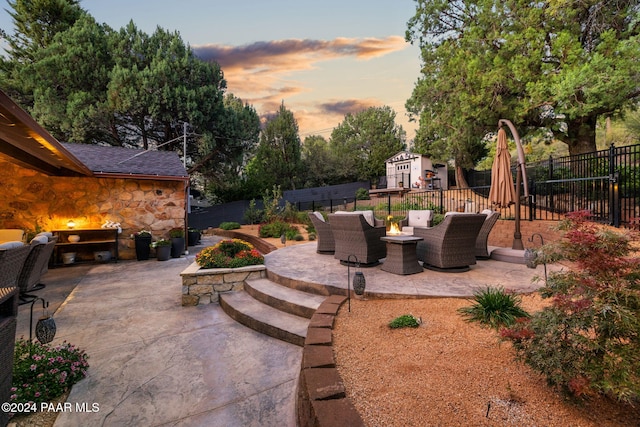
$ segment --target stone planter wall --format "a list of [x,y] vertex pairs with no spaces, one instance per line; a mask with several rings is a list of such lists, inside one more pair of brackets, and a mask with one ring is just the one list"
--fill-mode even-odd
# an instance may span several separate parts
[[263,265],[257,265],[238,268],[226,268],[204,269],[194,262],[181,273],[182,281],[182,306],[194,306],[213,303],[218,303],[220,293],[232,291],[236,291],[244,289],[244,281],[250,279],[266,278],[266,267]]

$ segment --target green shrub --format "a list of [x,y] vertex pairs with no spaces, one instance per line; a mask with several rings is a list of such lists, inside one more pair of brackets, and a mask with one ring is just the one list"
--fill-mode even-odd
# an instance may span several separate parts
[[297,241],[304,241],[304,237],[303,235],[298,233],[298,234],[295,235],[292,240]]
[[444,219],[444,214],[436,213],[434,211],[432,223],[434,227],[435,226],[441,223]]
[[243,218],[247,224],[256,224],[262,222],[264,217],[264,211],[256,207],[256,202],[254,198],[249,202],[249,206],[247,210],[245,210]]
[[263,238],[280,238],[284,233],[288,240],[293,240],[296,235],[299,234],[299,230],[295,227],[285,222],[277,220],[266,224],[262,224],[259,229],[259,236]]
[[421,319],[418,318],[410,314],[406,314],[398,317],[392,320],[388,325],[391,329],[403,328],[407,327],[416,328],[421,324]]
[[85,352],[66,342],[60,345],[54,346],[20,339],[15,343],[13,373],[10,401],[14,403],[41,402],[47,402],[58,397],[67,391],[76,383],[85,377],[89,364],[87,363],[88,357]]
[[274,185],[271,191],[266,190],[263,196],[264,214],[264,220],[268,222],[272,222],[278,220],[282,220],[281,216],[282,208],[281,210],[280,205],[282,198],[282,193],[280,185]]
[[309,232],[308,236],[308,240],[311,241],[315,241],[317,237],[315,233],[316,232]]
[[502,288],[487,287],[486,289],[474,292],[474,299],[475,303],[472,306],[459,308],[458,311],[468,322],[478,322],[484,325],[497,329],[501,327],[513,325],[518,318],[525,317],[529,317],[528,313],[520,307],[521,299],[518,295],[505,292]]
[[169,231],[169,237],[172,238],[179,238],[184,237],[184,229],[180,228],[174,228]]
[[235,222],[222,222],[218,227],[224,230],[229,230],[240,229],[241,227],[241,225],[239,223]]
[[578,396],[588,396],[595,393],[604,394],[625,402],[637,403],[640,396],[640,278],[640,259],[629,256],[631,248],[629,235],[615,233],[588,220],[589,212],[570,213],[561,226],[565,233],[564,239],[558,243],[545,245],[538,252],[538,262],[551,262],[564,259],[575,263],[575,268],[561,270],[550,274],[545,286],[539,290],[542,297],[551,299],[551,305],[533,315],[529,321],[521,322],[502,332],[503,337],[512,341],[518,357],[546,377],[548,382]]
[[368,200],[370,199],[369,192],[366,188],[358,188],[355,193],[355,196],[356,200]]

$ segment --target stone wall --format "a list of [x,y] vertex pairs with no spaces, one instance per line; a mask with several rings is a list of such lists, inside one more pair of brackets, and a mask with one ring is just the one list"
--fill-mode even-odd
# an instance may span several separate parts
[[[552,221],[534,220],[536,221],[521,220],[520,225],[520,229],[522,236],[522,241],[525,248],[535,248],[540,246],[540,237],[535,237],[533,242],[528,241],[534,233],[539,233],[543,238],[545,243],[549,243],[555,241],[559,241],[562,237],[564,233],[555,229],[558,225],[558,221]],[[488,246],[508,247],[512,247],[513,237],[515,229],[515,220],[503,220],[499,219],[492,230],[489,235],[488,242]]]
[[41,230],[66,229],[67,220],[72,219],[76,224],[76,228],[100,228],[107,220],[121,224],[123,230],[119,242],[119,254],[122,259],[135,259],[134,241],[129,238],[131,234],[142,229],[151,231],[154,238],[167,237],[171,228],[185,228],[185,182],[179,181],[49,176],[30,169],[23,168],[13,163],[0,160],[0,180],[2,187],[0,194],[0,228],[19,228],[29,231]]
[[203,269],[195,262],[181,272],[182,284],[182,306],[194,306],[214,303],[218,303],[220,293],[243,290],[245,281],[253,279],[266,278],[266,269],[265,265],[254,265],[237,268],[223,268]]

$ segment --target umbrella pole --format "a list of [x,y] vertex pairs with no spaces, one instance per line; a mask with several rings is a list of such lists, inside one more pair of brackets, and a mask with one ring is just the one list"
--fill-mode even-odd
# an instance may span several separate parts
[[516,177],[516,183],[515,226],[514,237],[512,245],[512,249],[517,250],[523,250],[524,248],[522,241],[520,229],[520,222],[521,212],[520,208],[522,191],[521,188],[524,180],[524,192],[525,197],[528,197],[528,189],[526,175],[524,150],[518,133],[511,121],[504,119],[500,119],[498,123],[499,128],[506,125],[510,130],[515,140],[518,154],[518,161]]
[[514,236],[512,244],[512,249],[517,250],[524,250],[520,228],[521,213],[520,209],[522,174],[520,166],[518,166],[516,174],[516,191],[515,214],[515,225]]

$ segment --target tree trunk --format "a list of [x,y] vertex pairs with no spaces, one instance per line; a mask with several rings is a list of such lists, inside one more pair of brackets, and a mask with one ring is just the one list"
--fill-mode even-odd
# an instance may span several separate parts
[[456,185],[457,189],[464,188],[469,188],[469,186],[464,176],[464,172],[462,168],[462,167],[456,165],[455,169]]
[[560,137],[560,139],[568,145],[570,155],[574,155],[592,152],[597,150],[596,143],[596,126],[597,116],[590,116],[567,121],[567,134]]

